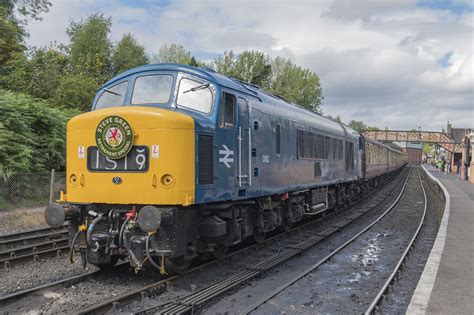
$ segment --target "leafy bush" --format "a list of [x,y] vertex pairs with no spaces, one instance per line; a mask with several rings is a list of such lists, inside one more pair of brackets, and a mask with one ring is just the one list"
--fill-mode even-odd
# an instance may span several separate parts
[[65,108],[69,108],[84,111],[88,111],[90,107],[99,85],[93,78],[79,74],[67,74],[60,78],[60,83],[55,92],[52,102],[54,104],[58,107]]
[[7,177],[15,173],[29,173],[47,171],[53,168],[61,170],[65,168],[65,134],[67,121],[79,112],[72,110],[66,110],[51,107],[46,101],[37,99],[30,96],[0,89],[0,176]]

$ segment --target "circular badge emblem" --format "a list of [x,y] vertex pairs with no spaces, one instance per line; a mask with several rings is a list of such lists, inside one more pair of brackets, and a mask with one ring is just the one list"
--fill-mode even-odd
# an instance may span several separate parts
[[118,116],[110,116],[103,119],[98,125],[96,131],[96,141],[99,151],[107,157],[114,159],[118,159],[126,155],[132,147],[134,138],[132,128],[126,120]]

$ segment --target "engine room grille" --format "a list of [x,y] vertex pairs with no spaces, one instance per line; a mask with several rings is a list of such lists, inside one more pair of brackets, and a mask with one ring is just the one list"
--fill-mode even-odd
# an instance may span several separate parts
[[198,138],[198,184],[202,185],[209,184],[213,184],[213,137],[205,135],[199,135]]

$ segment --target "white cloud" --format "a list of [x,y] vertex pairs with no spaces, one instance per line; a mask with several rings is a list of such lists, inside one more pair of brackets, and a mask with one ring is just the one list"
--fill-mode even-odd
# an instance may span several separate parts
[[449,120],[456,126],[473,125],[474,83],[473,46],[473,11],[455,12],[417,7],[416,0],[314,1],[282,1],[260,2],[245,0],[237,4],[233,1],[208,2],[187,0],[173,1],[165,6],[147,2],[142,8],[135,3],[133,7],[111,0],[105,2],[56,0],[43,21],[30,23],[31,45],[43,45],[51,41],[68,42],[64,32],[70,19],[77,20],[95,11],[113,17],[112,38],[117,41],[124,32],[132,32],[146,48],[149,54],[156,53],[164,42],[181,44],[194,52],[221,53],[225,50],[259,49],[273,56],[280,55],[290,58],[296,63],[309,68],[320,75],[325,99],[323,105],[324,112],[340,116],[346,121],[357,119],[379,127],[400,128],[422,128],[438,130]]

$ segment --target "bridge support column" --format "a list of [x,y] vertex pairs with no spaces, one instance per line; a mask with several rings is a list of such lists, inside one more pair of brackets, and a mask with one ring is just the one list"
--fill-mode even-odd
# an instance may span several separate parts
[[[468,164],[470,145],[470,139],[466,136],[463,140],[462,157],[461,161],[461,165],[460,176],[461,180],[467,180],[468,175],[467,171],[469,170],[467,168]],[[472,172],[472,167],[471,170]]]

